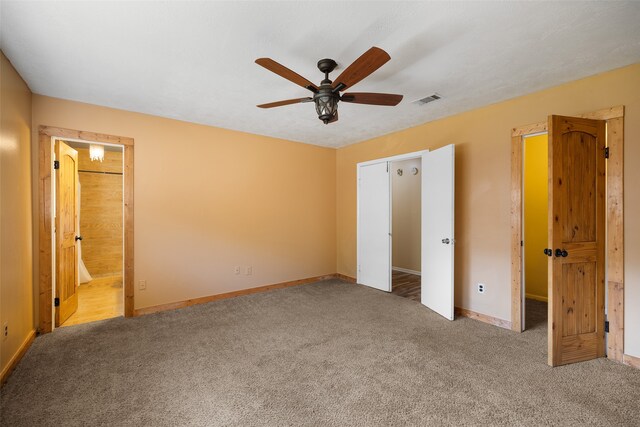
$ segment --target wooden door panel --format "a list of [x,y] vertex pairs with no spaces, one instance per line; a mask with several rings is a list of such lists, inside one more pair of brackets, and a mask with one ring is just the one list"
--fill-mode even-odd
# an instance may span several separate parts
[[59,293],[61,302],[59,307],[60,311],[59,318],[61,324],[71,316],[77,310],[77,296],[75,280],[75,273],[77,266],[76,262],[77,254],[75,246],[63,248],[59,251],[60,258],[59,263],[60,263],[59,274],[60,274],[59,281],[61,288]]
[[62,156],[59,162],[59,209],[58,211],[60,223],[59,231],[61,232],[62,238],[66,243],[72,233],[75,237],[76,226],[75,222],[76,214],[75,210],[76,202],[74,198],[76,195],[76,187],[77,183],[75,171],[76,167],[76,162],[70,153],[63,152]]
[[[553,366],[592,359],[604,355],[605,199],[605,121],[557,116],[550,116],[549,122],[549,244],[555,254],[549,261],[549,310],[551,321],[549,332],[549,364]],[[555,256],[556,249],[566,251],[564,256]]]
[[[571,258],[570,262],[596,262],[597,246],[595,242],[582,242],[580,243],[565,243],[564,248],[571,254]],[[563,259],[558,261],[563,262]]]
[[561,209],[562,241],[566,243],[575,242],[591,242],[596,240],[596,160],[597,144],[594,136],[581,131],[575,131],[562,134],[562,178],[567,203],[563,203]]
[[[590,338],[583,338],[580,336],[574,336],[572,337],[568,337],[563,341],[562,352],[563,355],[562,360],[562,364],[567,364],[590,360],[595,358],[591,354],[599,354],[601,345],[598,339]],[[596,357],[603,357],[601,355]]]
[[77,290],[78,286],[78,262],[76,241],[77,229],[77,191],[78,175],[77,152],[62,141],[56,141],[56,156],[59,165],[56,178],[56,266],[56,298],[58,298],[58,305],[55,312],[55,323],[57,327],[63,323],[77,310],[78,302]]
[[595,263],[568,263],[563,265],[563,279],[564,285],[561,290],[562,294],[562,310],[565,314],[563,321],[563,337],[571,336],[584,333],[595,332],[595,311],[593,305],[596,302]]

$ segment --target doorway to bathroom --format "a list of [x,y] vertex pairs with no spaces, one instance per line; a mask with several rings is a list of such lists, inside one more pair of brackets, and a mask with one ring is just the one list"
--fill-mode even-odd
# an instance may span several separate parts
[[67,319],[59,318],[59,326],[70,326],[124,315],[123,313],[123,146],[119,145],[91,143],[67,140],[58,140],[56,144],[64,144],[77,152],[77,163],[78,167],[76,205],[78,243],[77,247],[78,269],[77,309]]
[[[38,282],[39,296],[37,305],[38,333],[47,333],[60,326],[89,322],[116,316],[132,317],[134,313],[134,206],[133,187],[134,165],[134,138],[48,126],[39,126],[38,131],[38,264]],[[100,188],[99,183],[106,178],[119,183],[119,190],[112,184],[111,189],[92,194],[90,187]],[[107,262],[102,256],[119,252],[118,261]],[[86,268],[81,284],[80,268],[83,262]],[[86,208],[92,207],[95,212],[83,212],[83,199]],[[117,205],[120,214],[112,213],[109,222],[107,212],[114,212]],[[83,158],[83,148],[89,152],[89,159]],[[100,239],[111,243],[104,247]],[[97,292],[99,287],[106,293]],[[95,223],[90,223],[93,214]]]

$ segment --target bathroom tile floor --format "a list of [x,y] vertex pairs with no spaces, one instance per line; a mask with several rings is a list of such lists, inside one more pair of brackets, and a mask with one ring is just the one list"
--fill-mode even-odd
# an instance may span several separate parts
[[61,325],[63,327],[107,319],[123,315],[123,279],[122,275],[114,275],[112,276],[98,277],[87,283],[80,285],[78,291],[78,310]]

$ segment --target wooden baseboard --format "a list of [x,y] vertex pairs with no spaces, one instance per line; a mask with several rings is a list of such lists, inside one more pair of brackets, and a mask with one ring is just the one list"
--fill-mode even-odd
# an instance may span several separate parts
[[631,366],[635,368],[640,369],[640,357],[631,356],[631,355],[624,354],[623,357],[623,363],[627,365]]
[[338,273],[336,273],[335,276],[338,279],[346,282],[355,284],[356,282],[356,278]]
[[421,276],[421,272],[419,271],[408,269],[403,268],[399,267],[392,267],[392,270],[399,271],[399,272],[411,274]]
[[548,302],[548,297],[540,296],[533,294],[528,294],[528,293],[524,296],[528,299],[530,299],[543,302]]
[[9,361],[7,365],[0,374],[0,386],[4,385],[4,384],[9,377],[11,373],[15,368],[31,345],[36,336],[35,330],[32,330],[27,336],[21,345],[18,350]]
[[475,312],[471,310],[465,309],[459,307],[455,307],[455,312],[456,316],[466,317],[486,323],[497,326],[502,328],[511,330],[511,322],[506,320]]
[[196,298],[177,302],[141,308],[134,311],[134,316],[140,316],[162,311],[173,310],[199,304],[246,295],[295,286],[336,278],[336,274],[326,275],[267,285],[236,291]]

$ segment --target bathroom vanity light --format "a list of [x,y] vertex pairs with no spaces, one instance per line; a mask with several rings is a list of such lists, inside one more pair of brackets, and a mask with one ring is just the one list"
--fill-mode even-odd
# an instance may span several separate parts
[[100,145],[95,145],[91,144],[89,148],[89,152],[90,158],[91,161],[95,161],[97,160],[101,162],[104,160],[104,146]]

